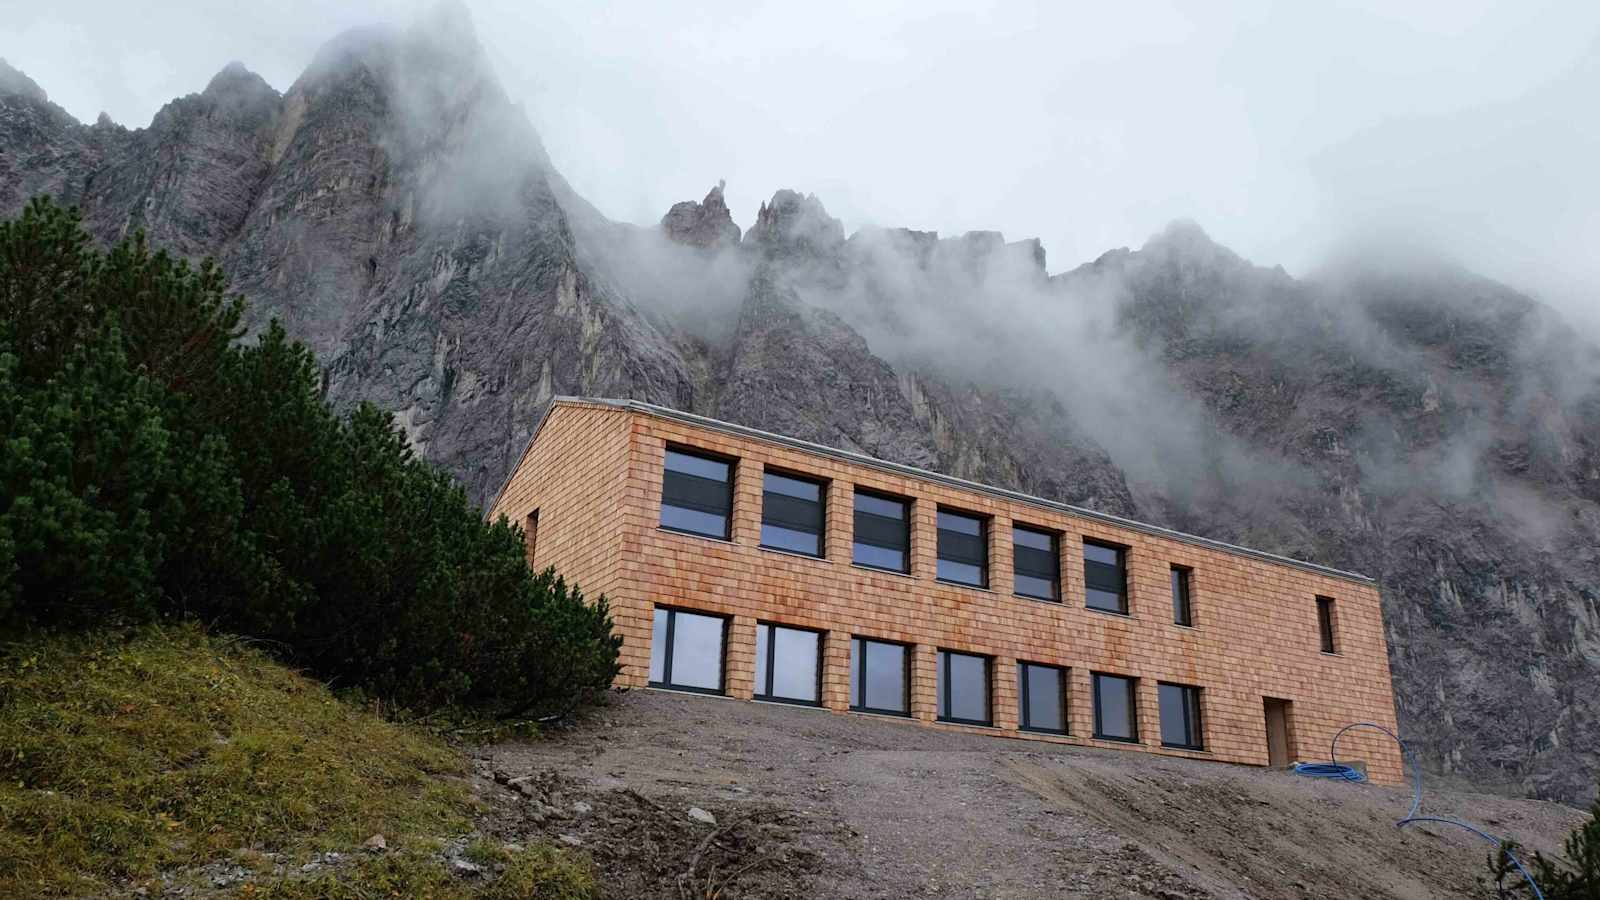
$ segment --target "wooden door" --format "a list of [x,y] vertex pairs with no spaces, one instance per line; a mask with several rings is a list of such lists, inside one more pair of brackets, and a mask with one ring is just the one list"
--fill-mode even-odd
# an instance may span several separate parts
[[1290,743],[1290,713],[1291,701],[1264,697],[1264,706],[1269,758],[1269,765],[1278,768],[1286,767],[1291,764]]

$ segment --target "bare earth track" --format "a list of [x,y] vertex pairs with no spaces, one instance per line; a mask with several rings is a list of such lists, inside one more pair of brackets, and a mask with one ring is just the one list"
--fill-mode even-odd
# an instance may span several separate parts
[[[597,859],[609,897],[1074,898],[1421,898],[1492,897],[1482,878],[1488,846],[1462,831],[1434,826],[1399,831],[1392,825],[1411,802],[1408,790],[1315,781],[1284,772],[942,731],[890,719],[646,690],[629,693],[548,741],[503,743],[479,751],[479,787],[496,810],[482,826],[500,840],[554,839],[581,846]],[[1461,817],[1548,852],[1584,817],[1577,810],[1551,803],[1430,789],[1424,810]],[[690,818],[691,807],[712,813],[715,825]]]

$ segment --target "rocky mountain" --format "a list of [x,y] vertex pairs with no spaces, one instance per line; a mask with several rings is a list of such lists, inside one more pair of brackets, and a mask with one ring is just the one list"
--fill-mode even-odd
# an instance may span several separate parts
[[646,227],[611,222],[578,196],[553,167],[532,127],[487,70],[465,13],[447,7],[409,28],[359,30],[333,40],[283,94],[235,63],[199,93],[172,101],[144,128],[78,123],[23,74],[0,62],[0,216],[44,192],[80,206],[93,234],[108,242],[140,229],[179,254],[215,256],[250,302],[254,329],[276,317],[320,354],[334,402],[373,401],[394,411],[418,450],[453,473],[479,501],[496,491],[544,405],[556,394],[634,397],[1376,575],[1382,584],[1402,726],[1429,767],[1492,788],[1576,801],[1593,794],[1600,747],[1600,352],[1541,305],[1508,288],[1432,262],[1347,259],[1306,280],[1249,264],[1188,223],[1052,277],[1041,245],[980,231],[950,238],[901,228],[846,233],[817,197],[780,189],[742,231],[718,187]]

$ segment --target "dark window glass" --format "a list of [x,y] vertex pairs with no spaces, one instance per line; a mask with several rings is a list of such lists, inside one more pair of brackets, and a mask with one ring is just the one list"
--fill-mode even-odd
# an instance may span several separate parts
[[987,725],[991,723],[989,695],[989,658],[982,656],[942,650],[938,652],[936,674],[938,717],[946,721]]
[[1192,570],[1177,565],[1171,567],[1171,584],[1174,622],[1179,625],[1189,626],[1193,625],[1191,598]]
[[987,523],[983,518],[942,510],[937,511],[937,566],[936,577],[941,580],[981,587],[987,586]]
[[1096,673],[1092,675],[1093,687],[1095,738],[1136,742],[1137,736],[1135,693],[1135,679],[1118,676]]
[[1321,646],[1322,653],[1336,653],[1334,610],[1334,599],[1320,596],[1316,597]]
[[1203,742],[1200,709],[1200,688],[1163,683],[1159,683],[1158,688],[1161,739],[1164,746],[1191,749],[1203,749]]
[[1125,566],[1125,552],[1122,548],[1086,541],[1084,545],[1086,603],[1089,608],[1125,614],[1127,610]]
[[909,659],[907,648],[903,645],[855,637],[852,641],[850,705],[852,709],[909,716]]
[[763,623],[757,625],[757,640],[755,666],[755,696],[762,699],[778,700],[816,705],[820,702],[820,636],[817,632]]
[[1013,529],[1015,593],[1033,598],[1058,601],[1060,597],[1059,580],[1059,553],[1056,535],[1018,526]]
[[1065,670],[1059,667],[1022,662],[1019,666],[1019,700],[1020,726],[1025,730],[1067,734]]
[[539,510],[536,509],[526,516],[524,534],[526,558],[530,567],[534,567],[536,555],[539,518]]
[[764,476],[761,546],[821,557],[824,549],[824,486],[819,482],[768,472]]
[[723,667],[726,620],[720,617],[656,607],[654,615],[650,678],[652,685],[721,694],[723,688]]
[[660,526],[664,528],[724,539],[730,536],[732,496],[732,462],[668,448],[665,458]]
[[857,491],[854,500],[853,560],[855,564],[899,572],[909,572],[909,501]]

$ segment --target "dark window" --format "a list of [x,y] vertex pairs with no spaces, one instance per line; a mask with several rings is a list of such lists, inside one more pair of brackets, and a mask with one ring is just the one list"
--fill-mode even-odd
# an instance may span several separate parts
[[937,567],[936,576],[939,580],[980,587],[987,586],[987,522],[983,518],[940,509],[937,513]]
[[1137,726],[1135,692],[1136,681],[1131,678],[1106,674],[1094,673],[1092,678],[1094,709],[1094,737],[1101,739],[1137,742]]
[[655,686],[710,693],[721,693],[723,689],[723,668],[726,620],[721,617],[657,607],[654,614],[650,683]]
[[754,695],[760,699],[820,705],[820,634],[814,631],[758,622],[756,649]]
[[1126,593],[1125,549],[1085,540],[1084,549],[1086,596],[1086,603],[1089,608],[1124,614],[1128,613]]
[[909,501],[859,491],[855,492],[853,560],[855,564],[905,573],[909,571]]
[[1316,598],[1322,653],[1336,653],[1334,599],[1320,596]]
[[820,557],[824,554],[824,485],[819,482],[766,471],[764,477],[761,546]]
[[1059,667],[1025,662],[1019,664],[1019,701],[1020,727],[1024,730],[1063,734],[1067,734],[1066,670]]
[[1192,570],[1186,567],[1174,565],[1171,569],[1171,584],[1174,622],[1179,625],[1192,626],[1193,621],[1191,597],[1192,577]]
[[1016,526],[1013,530],[1015,593],[1032,598],[1056,601],[1060,600],[1059,557],[1058,540],[1055,534]]
[[857,710],[905,716],[909,714],[909,653],[905,645],[856,637],[852,639],[851,660],[850,707]]
[[1158,692],[1161,738],[1163,746],[1197,750],[1204,748],[1202,729],[1199,688],[1165,683],[1158,683]]
[[528,514],[525,522],[524,535],[526,559],[530,567],[534,566],[536,552],[539,517],[539,511],[536,509]]
[[733,462],[668,448],[665,457],[660,525],[667,529],[723,539],[730,538]]
[[969,724],[989,725],[992,721],[990,709],[990,661],[987,657],[944,650],[938,652],[936,674],[938,718],[945,721]]

